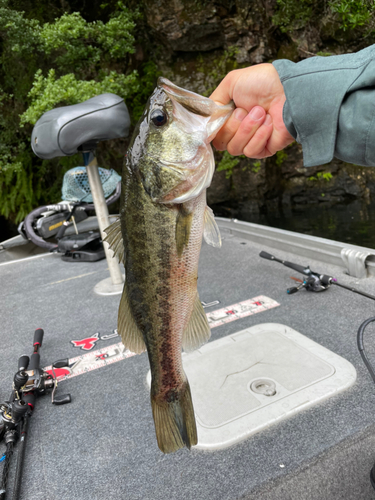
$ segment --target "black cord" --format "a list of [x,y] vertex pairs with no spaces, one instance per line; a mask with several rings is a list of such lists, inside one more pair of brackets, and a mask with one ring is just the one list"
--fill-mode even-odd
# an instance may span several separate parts
[[371,317],[363,322],[360,326],[357,335],[357,345],[362,358],[374,382],[375,382],[375,372],[373,367],[367,357],[365,353],[364,343],[363,340],[364,332],[366,328],[370,323],[375,321],[375,317]]
[[[357,343],[359,351],[364,362],[374,382],[375,382],[375,372],[373,367],[370,362],[365,353],[364,343],[363,340],[364,332],[366,328],[370,323],[375,321],[375,317],[371,317],[363,322],[360,326],[358,330],[357,337]],[[375,463],[370,472],[370,480],[373,488],[375,489]]]

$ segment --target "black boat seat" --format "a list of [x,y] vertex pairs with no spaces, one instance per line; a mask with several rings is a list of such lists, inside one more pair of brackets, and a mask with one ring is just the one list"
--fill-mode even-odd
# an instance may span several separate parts
[[105,93],[78,104],[54,109],[44,113],[34,126],[31,139],[31,145],[34,152],[39,158],[50,159],[55,157],[72,155],[78,152],[85,143],[96,143],[100,141],[128,136],[130,124],[130,117],[124,100],[115,94]]

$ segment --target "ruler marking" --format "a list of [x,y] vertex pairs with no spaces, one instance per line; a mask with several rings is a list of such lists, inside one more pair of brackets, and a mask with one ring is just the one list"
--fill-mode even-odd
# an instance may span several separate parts
[[[127,350],[121,342],[69,359],[69,367],[55,370],[59,382],[112,364],[136,355],[137,354]],[[280,304],[271,298],[261,295],[220,309],[206,314],[210,328],[217,327],[236,320],[242,318],[279,306]],[[43,369],[52,373],[52,365]]]

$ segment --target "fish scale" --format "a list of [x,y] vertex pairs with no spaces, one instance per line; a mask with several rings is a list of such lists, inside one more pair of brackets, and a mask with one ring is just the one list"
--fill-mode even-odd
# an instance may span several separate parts
[[[230,116],[234,106],[219,106],[208,99],[175,86],[166,79],[159,79],[158,86],[151,97],[140,121],[137,125],[124,163],[120,220],[107,230],[107,240],[125,266],[126,279],[119,309],[118,330],[125,346],[135,353],[147,349],[151,372],[151,402],[158,446],[165,453],[173,452],[184,446],[190,447],[197,443],[196,425],[189,383],[182,366],[181,351],[196,348],[208,340],[211,332],[197,290],[199,254],[203,235],[208,243],[220,246],[220,236],[211,211],[206,204],[206,189],[210,183],[214,169],[214,160],[210,143],[214,134]],[[120,229],[122,234],[122,244],[120,244]]]

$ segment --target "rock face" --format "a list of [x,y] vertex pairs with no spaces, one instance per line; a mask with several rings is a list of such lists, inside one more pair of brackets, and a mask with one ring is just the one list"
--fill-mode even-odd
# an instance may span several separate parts
[[[194,0],[144,0],[144,16],[149,39],[159,46],[158,63],[161,73],[178,85],[208,96],[229,70],[282,58],[296,61],[316,55],[327,55],[357,51],[375,41],[368,36],[364,38],[368,25],[356,27],[348,26],[343,31],[343,20],[321,0],[310,0],[306,2],[291,0],[280,2],[276,0]],[[242,157],[228,179],[225,172],[216,172],[208,194],[209,203],[216,206],[235,207],[245,206],[249,212],[265,211],[269,208],[283,205],[295,207],[323,203],[335,203],[357,199],[368,201],[375,196],[375,169],[348,165],[337,160],[325,166],[310,168],[303,168],[301,147],[295,143],[284,152],[261,162]],[[218,152],[216,156],[219,163],[222,156]]]

